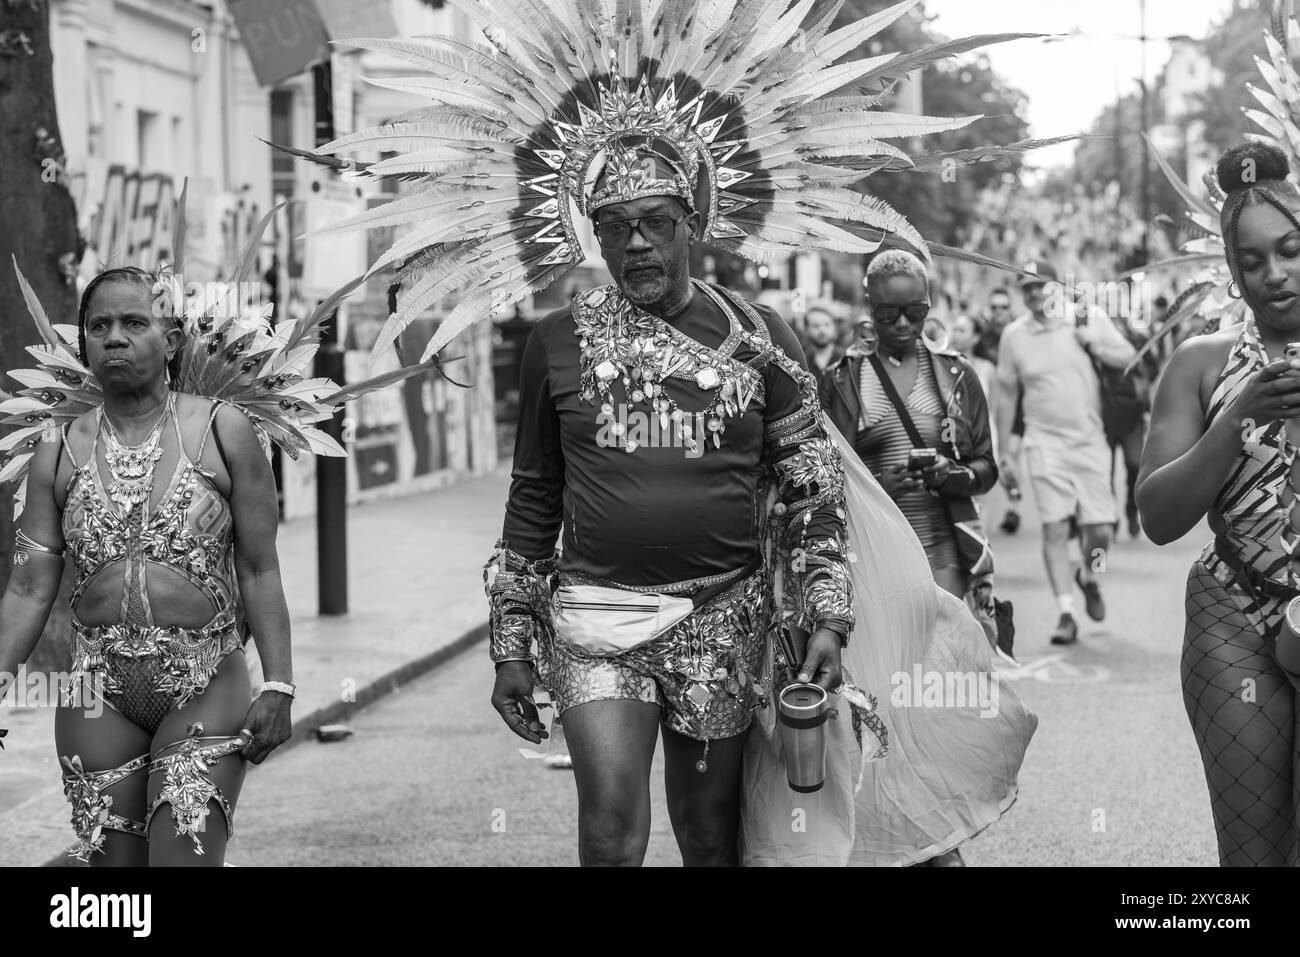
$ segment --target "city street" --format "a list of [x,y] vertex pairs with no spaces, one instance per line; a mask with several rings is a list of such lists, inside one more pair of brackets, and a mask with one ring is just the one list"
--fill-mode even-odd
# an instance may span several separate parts
[[[1178,670],[1182,631],[1182,595],[1187,568],[1207,536],[1204,527],[1164,550],[1125,535],[1113,551],[1103,582],[1110,613],[1103,623],[1082,622],[1082,640],[1070,649],[1053,648],[1046,640],[1056,617],[1044,581],[1032,512],[1013,538],[994,532],[1000,594],[1016,603],[1018,669],[1005,672],[1041,719],[1020,777],[1021,798],[1003,819],[963,848],[969,865],[1217,865],[1213,831],[1200,762],[1182,706]],[[353,717],[354,737],[334,743],[305,742],[250,773],[229,860],[236,865],[482,865],[575,864],[576,799],[570,773],[519,756],[517,744],[488,704],[492,672],[482,644]],[[679,864],[664,804],[661,765],[654,771],[654,820],[647,864]],[[1002,507],[996,499],[988,513],[995,525]]]

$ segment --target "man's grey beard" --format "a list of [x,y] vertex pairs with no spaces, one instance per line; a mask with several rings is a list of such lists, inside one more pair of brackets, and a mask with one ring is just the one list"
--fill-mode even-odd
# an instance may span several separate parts
[[662,303],[666,306],[675,305],[664,301],[676,287],[682,272],[673,266],[665,263],[661,274],[653,279],[629,282],[623,277],[619,277],[618,285],[625,298],[632,303],[643,308]]

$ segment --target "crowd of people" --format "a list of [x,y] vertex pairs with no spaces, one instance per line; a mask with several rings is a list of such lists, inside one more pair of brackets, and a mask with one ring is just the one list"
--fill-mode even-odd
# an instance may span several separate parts
[[[1142,533],[1135,493],[1149,402],[1160,367],[1150,350],[1127,372],[1167,305],[1165,297],[1136,297],[1110,313],[1095,292],[1064,284],[1059,270],[1047,259],[1022,263],[1014,286],[993,287],[980,311],[967,308],[940,318],[930,311],[936,279],[915,256],[891,250],[869,260],[864,308],[820,299],[808,304],[803,318],[790,317],[800,334],[827,413],[846,434],[885,422],[874,443],[857,449],[925,542],[931,542],[957,500],[974,499],[957,522],[983,539],[983,524],[974,503],[987,503],[991,487],[1000,483],[1009,502],[999,528],[1008,535],[1017,533],[1022,486],[1030,489],[1042,527],[1044,576],[1060,612],[1050,642],[1069,645],[1078,640],[1075,598],[1081,597],[1087,617],[1100,622],[1106,614],[1099,579],[1112,538],[1123,528],[1135,539]],[[907,449],[951,446],[960,435],[967,445],[939,455],[935,466],[908,468]],[[1103,393],[1118,380],[1132,394],[1129,408],[1104,417]],[[900,305],[880,277],[896,270],[911,283]],[[959,461],[979,478],[950,484],[947,473]],[[941,437],[941,425],[957,406],[961,432]],[[942,569],[958,566],[942,557],[934,566],[941,583],[952,584]],[[912,422],[901,419],[896,392],[901,391]],[[881,390],[882,374],[896,389]],[[942,355],[958,362],[931,362]]]

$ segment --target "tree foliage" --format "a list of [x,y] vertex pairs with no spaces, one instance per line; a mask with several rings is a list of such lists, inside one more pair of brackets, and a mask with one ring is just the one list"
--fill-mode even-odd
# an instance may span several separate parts
[[1217,153],[1241,141],[1248,130],[1256,131],[1243,114],[1243,107],[1258,108],[1257,102],[1247,89],[1247,84],[1264,85],[1254,58],[1258,56],[1267,59],[1263,34],[1268,29],[1270,0],[1236,0],[1232,9],[1212,29],[1206,41],[1206,50],[1212,64],[1220,74],[1221,81],[1198,98],[1197,118],[1205,123],[1205,137]]
[[[54,322],[71,322],[75,314],[75,291],[69,274],[79,246],[74,202],[64,182],[62,149],[55,111],[52,55],[49,42],[49,12],[45,0],[5,4],[0,26],[0,171],[0,206],[10,227],[0,231],[0,371],[32,366],[24,347],[38,341],[37,332],[27,313],[12,265],[16,260]],[[55,667],[62,657],[61,648],[66,641],[66,603],[60,602],[44,640],[31,661],[32,667]],[[11,486],[0,490],[0,588],[8,578],[13,537]],[[3,387],[15,388],[11,379]]]
[[[980,54],[934,64],[918,72],[923,113],[936,116],[980,115],[984,117],[963,129],[927,136],[920,146],[926,151],[949,151],[1013,143],[1028,138],[1029,122],[1024,118],[1029,98],[993,70],[986,55]],[[1017,180],[1024,160],[1019,155],[994,162],[963,167],[945,178],[942,172],[878,174],[864,180],[860,188],[887,201],[900,211],[929,240],[959,247],[969,236],[976,196],[990,185]],[[879,33],[857,55],[875,55],[896,51],[907,54],[950,39],[937,31],[923,3]],[[895,0],[847,0],[837,17],[838,27],[892,6]]]

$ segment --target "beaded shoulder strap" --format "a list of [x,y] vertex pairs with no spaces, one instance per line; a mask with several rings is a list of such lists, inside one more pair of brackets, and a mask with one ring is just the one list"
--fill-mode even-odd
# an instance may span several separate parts
[[215,432],[215,421],[222,404],[220,401],[213,401],[206,429],[204,433],[197,453],[195,457],[192,461],[197,466],[201,466],[202,458],[208,442]]

